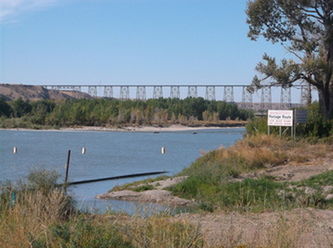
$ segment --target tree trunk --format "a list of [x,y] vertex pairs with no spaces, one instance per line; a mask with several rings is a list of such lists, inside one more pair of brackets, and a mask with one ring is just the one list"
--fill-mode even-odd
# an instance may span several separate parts
[[332,120],[333,118],[333,85],[332,85],[327,89],[318,89],[319,95],[319,100],[321,111],[325,119]]

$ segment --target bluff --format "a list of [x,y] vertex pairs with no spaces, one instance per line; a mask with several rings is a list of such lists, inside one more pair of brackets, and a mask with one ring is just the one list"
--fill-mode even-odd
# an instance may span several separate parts
[[60,90],[62,91],[54,90],[50,90],[45,88],[41,86],[26,85],[18,84],[0,84],[0,98],[7,100],[15,100],[20,98],[24,100],[28,100],[33,101],[45,99],[56,100],[76,99],[89,98],[93,98],[89,94],[77,91],[70,91]]

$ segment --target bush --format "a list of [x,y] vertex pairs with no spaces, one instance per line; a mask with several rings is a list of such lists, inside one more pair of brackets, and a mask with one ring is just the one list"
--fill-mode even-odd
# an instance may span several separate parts
[[[327,137],[333,134],[333,120],[325,120],[322,115],[320,111],[318,103],[313,103],[307,107],[308,115],[308,119],[306,124],[298,124],[296,130],[297,136],[302,138],[307,137],[311,137],[320,138]],[[267,134],[267,117],[257,117],[248,122],[246,126],[246,130],[248,135]],[[279,134],[279,127],[270,127],[270,133],[277,135]],[[288,132],[288,136],[291,134]]]
[[50,190],[54,189],[57,183],[57,179],[59,178],[59,174],[58,173],[54,171],[42,170],[37,170],[39,171],[34,171],[29,174],[27,178],[28,182],[27,187],[32,190],[39,190],[45,193],[50,192]]
[[84,219],[85,218],[79,218],[73,222],[69,222],[61,224],[51,225],[48,229],[48,234],[32,242],[34,248],[44,247],[48,247],[48,240],[53,240],[53,247],[76,248],[78,247],[83,248],[130,248],[134,247],[129,242],[125,240],[119,231],[114,227],[109,224],[104,224],[104,225]]

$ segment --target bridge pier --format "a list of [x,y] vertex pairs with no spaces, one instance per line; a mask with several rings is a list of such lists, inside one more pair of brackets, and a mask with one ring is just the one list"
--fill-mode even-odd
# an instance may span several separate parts
[[89,86],[88,89],[88,94],[93,97],[97,97],[97,86]]
[[154,86],[153,91],[153,97],[154,99],[163,98],[163,90],[162,86]]
[[243,86],[242,89],[242,101],[241,105],[243,109],[252,109],[253,105],[253,93],[252,93],[249,91],[247,86]]
[[309,104],[310,102],[311,104],[311,86],[309,85],[302,85],[301,88],[301,104],[305,106]]
[[291,105],[291,88],[285,88],[281,87],[280,105],[280,109],[289,109]]
[[215,92],[215,86],[206,86],[206,100],[214,100],[216,99]]
[[129,99],[129,86],[121,86],[120,89],[120,99],[124,100]]
[[170,97],[173,98],[178,98],[179,100],[180,96],[180,87],[178,86],[171,86],[170,91]]
[[190,97],[194,98],[198,97],[197,90],[197,86],[188,86],[188,97]]
[[264,110],[271,109],[272,105],[272,99],[271,88],[270,86],[266,86],[261,89],[261,109]]
[[81,86],[74,86],[73,89],[75,91],[81,92],[82,90],[81,91]]
[[137,100],[145,100],[146,98],[146,87],[144,86],[137,86],[136,97]]
[[112,86],[104,86],[104,97],[108,98],[112,98],[113,96],[113,90]]
[[232,86],[225,86],[224,89],[224,101],[229,103],[234,102],[234,87]]

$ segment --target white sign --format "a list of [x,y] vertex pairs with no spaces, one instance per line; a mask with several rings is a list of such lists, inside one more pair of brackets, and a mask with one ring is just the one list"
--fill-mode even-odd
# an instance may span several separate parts
[[293,126],[293,111],[291,110],[268,110],[268,126]]

